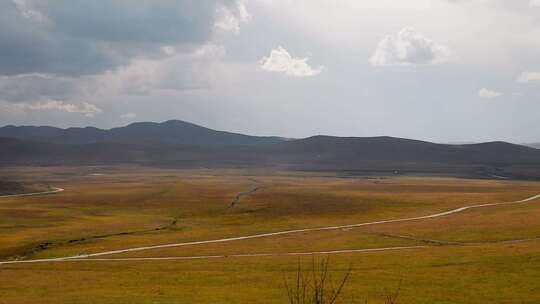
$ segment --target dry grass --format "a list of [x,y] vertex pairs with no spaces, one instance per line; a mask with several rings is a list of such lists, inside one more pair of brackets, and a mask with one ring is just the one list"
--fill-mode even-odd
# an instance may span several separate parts
[[[308,227],[316,227],[424,215],[474,203],[511,201],[540,193],[540,183],[439,178],[342,178],[281,172],[241,171],[182,171],[141,168],[3,168],[0,175],[30,183],[47,183],[68,189],[61,194],[13,199],[0,199],[0,259],[23,255],[29,258],[52,257],[156,244],[217,238]],[[369,298],[370,303],[384,303],[385,290],[396,290],[396,277],[404,277],[399,303],[540,303],[540,242],[509,244],[495,243],[505,240],[540,236],[540,202],[514,206],[505,206],[473,210],[443,218],[342,230],[296,234],[226,243],[147,251],[115,256],[120,257],[179,256],[250,253],[276,253],[423,245],[434,246],[426,249],[364,254],[345,254],[332,256],[332,270],[343,273],[350,263],[354,265],[347,288],[355,299]],[[282,290],[283,271],[293,277],[297,269],[297,257],[278,256],[188,261],[104,262],[74,262],[25,265],[21,264],[0,266],[0,303],[254,303],[285,303],[287,299]],[[233,208],[227,208],[238,193],[251,189],[260,184],[263,189],[242,198]],[[467,245],[444,245],[425,242],[435,240],[466,243]],[[36,245],[50,243],[44,250],[36,251]]]

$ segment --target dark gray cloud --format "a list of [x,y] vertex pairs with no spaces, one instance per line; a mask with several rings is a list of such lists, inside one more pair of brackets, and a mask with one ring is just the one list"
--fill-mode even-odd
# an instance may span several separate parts
[[0,100],[12,102],[26,102],[40,100],[62,100],[66,98],[80,93],[81,88],[79,86],[77,81],[71,78],[53,77],[41,74],[24,74],[26,75],[12,76],[13,77],[4,76],[0,77]]
[[57,31],[73,37],[113,43],[139,44],[200,42],[206,39],[211,32],[216,6],[216,1],[162,1],[140,0],[135,2],[130,0],[100,1],[72,0],[59,0],[50,2],[36,1],[34,6],[54,23],[53,28]]
[[133,1],[125,0],[107,1],[62,0],[51,1],[29,0],[0,1],[0,75],[12,75],[32,73],[45,73],[67,75],[76,75],[93,74],[125,64],[134,56],[156,57],[162,55],[161,46],[170,45],[188,48],[208,40],[212,33],[215,21],[217,5],[229,7],[234,15],[236,2],[232,0],[212,0],[196,1],[186,0],[174,1],[170,0],[158,1],[143,0]]

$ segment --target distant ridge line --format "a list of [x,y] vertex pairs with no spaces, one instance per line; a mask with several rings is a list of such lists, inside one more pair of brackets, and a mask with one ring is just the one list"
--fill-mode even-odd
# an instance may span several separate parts
[[471,177],[521,179],[540,179],[540,149],[498,141],[460,145],[440,144],[426,141],[385,136],[367,137],[342,137],[319,135],[301,139],[287,139],[279,137],[254,136],[214,130],[183,121],[172,120],[161,123],[144,122],[107,130],[92,128],[15,127],[11,126],[0,128],[0,165],[97,165],[135,164],[181,168],[272,168],[283,170],[346,172],[348,174],[432,174]]

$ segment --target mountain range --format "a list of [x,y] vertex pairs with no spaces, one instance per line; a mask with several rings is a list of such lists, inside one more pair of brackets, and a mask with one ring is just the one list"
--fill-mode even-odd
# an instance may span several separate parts
[[135,164],[184,168],[273,168],[287,170],[322,171],[337,171],[346,174],[420,174],[451,175],[475,177],[540,179],[540,150],[529,147],[503,142],[493,142],[474,144],[440,144],[416,140],[388,137],[348,137],[316,136],[300,139],[252,136],[214,130],[186,122],[175,120],[161,123],[143,122],[106,130],[89,127],[61,129],[52,127],[8,126],[0,128],[0,165],[58,165]]
[[162,123],[146,122],[133,123],[127,126],[105,130],[92,127],[63,129],[54,127],[42,126],[7,126],[0,128],[0,137],[15,138],[23,140],[62,144],[81,144],[104,143],[157,144],[184,145],[253,145],[275,143],[283,140],[278,137],[260,137],[213,130],[190,123],[177,120],[171,120]]

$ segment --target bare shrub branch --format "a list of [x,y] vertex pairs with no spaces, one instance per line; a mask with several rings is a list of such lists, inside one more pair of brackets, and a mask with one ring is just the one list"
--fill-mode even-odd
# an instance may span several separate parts
[[325,257],[318,261],[314,258],[312,258],[310,269],[303,269],[300,261],[298,261],[294,285],[293,287],[285,277],[284,283],[288,299],[290,304],[335,304],[342,293],[352,271],[352,267],[350,266],[343,277],[339,280],[338,284],[334,284],[329,271],[329,258]]

